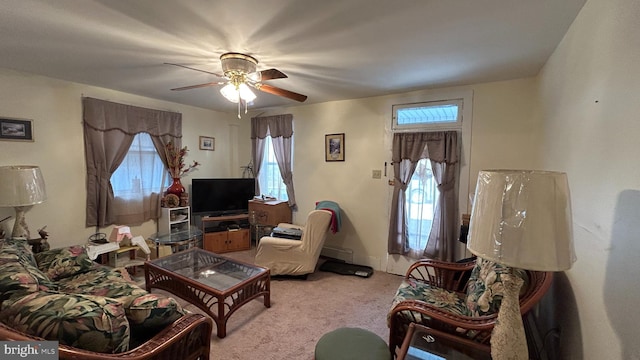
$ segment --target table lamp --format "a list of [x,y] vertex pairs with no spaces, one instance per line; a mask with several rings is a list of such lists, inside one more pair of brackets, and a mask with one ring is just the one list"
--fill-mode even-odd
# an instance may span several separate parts
[[16,217],[12,233],[12,237],[22,237],[30,240],[30,234],[25,219],[25,212],[33,205],[41,203],[46,200],[46,193],[44,180],[39,167],[35,166],[19,165],[15,166],[4,166],[0,167],[0,206],[5,207],[14,207],[16,212]]
[[[572,220],[569,187],[566,174],[558,172],[525,170],[486,170],[479,173],[471,217],[467,247],[471,252],[481,258],[513,268],[541,271],[561,271],[569,269],[576,260],[572,237]],[[513,274],[503,274],[504,294],[491,339],[491,351],[493,360],[508,359],[529,359],[527,343],[519,305],[519,292],[524,280]]]

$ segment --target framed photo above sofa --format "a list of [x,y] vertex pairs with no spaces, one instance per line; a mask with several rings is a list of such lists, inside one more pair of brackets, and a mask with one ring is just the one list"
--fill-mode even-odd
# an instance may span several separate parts
[[23,141],[34,141],[33,136],[33,127],[32,120],[16,119],[4,118],[0,118],[0,140]]
[[325,161],[345,161],[345,133],[339,133],[337,134],[331,134],[325,135]]

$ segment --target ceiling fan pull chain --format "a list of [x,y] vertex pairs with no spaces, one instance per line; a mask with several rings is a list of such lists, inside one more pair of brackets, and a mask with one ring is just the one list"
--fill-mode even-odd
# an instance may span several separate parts
[[238,119],[241,119],[241,101],[239,98],[238,103],[238,113],[237,115]]

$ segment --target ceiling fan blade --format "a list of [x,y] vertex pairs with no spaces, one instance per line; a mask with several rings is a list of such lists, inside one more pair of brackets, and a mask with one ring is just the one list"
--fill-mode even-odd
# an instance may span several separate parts
[[269,85],[265,84],[256,84],[256,88],[261,91],[272,94],[288,98],[296,101],[303,102],[307,99],[307,96],[287,90]]
[[188,69],[205,73],[217,76],[217,77],[224,78],[224,76],[219,74],[191,67],[179,64],[173,63],[164,63],[164,64],[176,66]]
[[211,82],[202,84],[188,86],[176,88],[169,89],[173,91],[178,91],[192,89],[205,87],[218,85],[225,84],[225,82]]
[[269,69],[260,71],[261,76],[261,80],[269,80],[274,79],[287,78],[287,75],[276,69],[272,68],[273,69]]

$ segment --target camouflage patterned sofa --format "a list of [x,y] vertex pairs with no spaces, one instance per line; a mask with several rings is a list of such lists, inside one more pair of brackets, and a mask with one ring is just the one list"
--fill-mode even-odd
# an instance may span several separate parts
[[[210,319],[198,314],[191,314],[184,310],[175,299],[161,295],[148,293],[134,282],[125,269],[116,269],[100,265],[90,260],[82,246],[55,249],[35,254],[24,239],[0,239],[0,339],[7,340],[41,339],[58,341],[60,345],[60,358],[70,357],[85,358],[108,358],[109,353],[118,358],[143,356],[162,358],[161,353],[166,352],[166,358],[194,358],[208,359],[212,324]],[[195,357],[193,351],[201,354]]]

